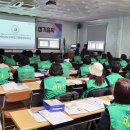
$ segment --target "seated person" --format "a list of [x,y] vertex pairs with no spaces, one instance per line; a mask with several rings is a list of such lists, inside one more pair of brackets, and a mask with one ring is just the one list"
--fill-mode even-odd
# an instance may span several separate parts
[[102,64],[101,64],[97,62],[94,63],[94,64],[89,67],[89,73],[90,71],[89,80],[86,81],[86,86],[87,88],[84,94],[85,97],[88,95],[86,94],[93,90],[104,88],[108,87],[108,85],[106,81],[105,80],[104,76],[102,75],[103,73],[103,68]]
[[97,60],[100,61],[98,60],[102,59],[102,51],[98,51]]
[[40,62],[41,50],[36,50],[35,55],[33,58],[35,59],[35,63],[36,63]]
[[69,68],[65,63],[64,65],[64,60],[58,57],[57,57],[55,62],[57,63],[61,63],[60,64],[62,67],[63,72],[63,76],[68,77],[66,76],[70,76],[70,74]]
[[3,62],[3,58],[4,57],[0,56],[0,84],[3,84],[7,82],[10,77],[9,70],[9,69],[8,65],[4,64]]
[[7,56],[3,56],[4,63],[8,65],[15,66],[17,65],[17,63],[14,58]]
[[121,67],[122,68],[126,67],[128,63],[127,60],[127,56],[124,54],[122,54],[120,59],[120,63]]
[[114,100],[112,104],[108,106],[107,106],[105,111],[102,115],[101,119],[96,130],[130,130],[130,116],[129,112],[130,108],[130,80],[123,78],[119,79],[118,79],[115,85],[114,92]]
[[102,58],[98,61],[103,65],[104,63],[105,66],[109,66],[109,64],[106,54],[102,54]]
[[27,79],[34,78],[35,74],[35,72],[34,68],[29,65],[29,58],[25,56],[22,56],[20,59],[20,65],[18,69],[17,69],[13,75],[14,79],[16,79],[20,82],[21,82],[25,79]]
[[97,62],[96,56],[95,52],[91,52],[90,55],[91,59],[91,63],[93,63]]
[[91,64],[91,60],[89,56],[87,56],[83,58],[83,64],[80,68],[79,72],[81,77],[83,77],[89,74],[90,74],[89,69],[89,68]]
[[63,74],[62,66],[58,63],[53,63],[49,71],[50,76],[43,79],[41,84],[41,88],[43,88],[44,92],[44,98],[43,98],[44,100],[51,99],[56,96],[60,94],[62,94],[66,93],[66,86],[68,85],[66,79],[62,76]]
[[27,55],[29,59],[29,63],[32,64],[36,63],[35,62],[35,58],[33,56],[33,52],[31,51],[27,51]]
[[41,62],[38,63],[38,69],[49,69],[50,68],[52,63],[50,62],[52,61],[50,61],[48,56],[44,54],[45,55],[41,55],[40,58]]
[[87,51],[88,47],[88,44],[84,44],[84,47],[81,52],[81,56],[83,57],[88,56],[88,49]]
[[73,61],[76,62],[78,62],[82,60],[81,56],[77,53],[76,52],[74,58],[73,56]]
[[123,78],[119,73],[120,67],[118,63],[114,62],[113,62],[111,66],[111,73],[105,78],[108,80],[110,87],[114,87],[114,86],[116,82],[119,78]]
[[64,60],[63,64],[65,64],[68,68],[69,66],[69,69],[73,67],[71,62],[70,61],[70,60],[67,53],[63,55]]

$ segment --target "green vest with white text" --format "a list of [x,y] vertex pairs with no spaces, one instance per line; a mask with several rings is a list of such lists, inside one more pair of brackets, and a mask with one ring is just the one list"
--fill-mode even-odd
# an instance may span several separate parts
[[112,73],[106,77],[109,82],[110,86],[110,87],[114,87],[114,86],[116,82],[119,78],[123,78],[120,74],[116,73]]
[[38,64],[38,68],[41,69],[49,69],[50,68],[52,63],[48,60],[46,61],[42,61],[39,63]]
[[69,67],[68,67],[63,63],[61,63],[62,68],[63,72],[63,76],[65,76],[65,77],[70,75]]
[[27,79],[34,78],[35,74],[35,72],[34,68],[29,65],[27,65],[25,66],[20,67],[17,69],[18,73],[18,81],[21,82],[25,79]]
[[104,88],[108,87],[108,85],[105,80],[99,87],[95,82],[95,80],[91,79],[87,81],[86,80],[87,88],[87,92],[89,92],[93,90]]
[[68,68],[72,68],[73,67],[71,62],[64,61],[63,64],[65,64]]
[[7,82],[10,76],[9,71],[8,73],[9,69],[10,68],[4,67],[6,68],[0,68],[0,84],[3,84]]
[[81,61],[81,56],[74,56],[74,61]]
[[86,76],[84,75],[90,74],[89,69],[90,65],[83,64],[80,68],[81,74],[81,76]]
[[130,130],[130,105],[126,105],[114,103],[109,106],[107,106],[107,109],[109,113],[110,119],[110,130]]
[[66,86],[68,85],[65,78],[61,76],[51,76],[44,79],[44,100],[50,99],[54,97],[55,96],[59,95],[60,94],[66,93]]

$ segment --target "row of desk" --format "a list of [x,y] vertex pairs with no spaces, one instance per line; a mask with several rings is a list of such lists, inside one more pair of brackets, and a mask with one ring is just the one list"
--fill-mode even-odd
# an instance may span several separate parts
[[[61,126],[61,124],[58,126],[53,126],[47,121],[40,123],[38,122],[29,114],[28,109],[24,109],[26,110],[22,110],[9,113],[11,114],[11,117],[14,122],[18,128],[20,130],[31,130],[39,128],[41,128],[45,130],[47,129],[48,130],[56,129],[65,128],[64,130],[68,130],[67,127],[70,125],[71,127],[71,129],[69,127],[69,130],[71,130],[72,128],[73,130],[72,123],[73,125],[77,123],[79,123],[77,124],[84,122],[84,121],[87,122],[91,120],[93,120],[99,118],[101,113],[105,110],[103,109],[102,109],[95,111],[91,112],[87,112],[83,114],[73,115],[69,116],[74,120],[70,122],[62,124]],[[99,97],[102,99],[106,101],[109,101],[110,103],[110,99],[109,96],[105,96],[103,97]],[[83,98],[82,100],[84,100]]]

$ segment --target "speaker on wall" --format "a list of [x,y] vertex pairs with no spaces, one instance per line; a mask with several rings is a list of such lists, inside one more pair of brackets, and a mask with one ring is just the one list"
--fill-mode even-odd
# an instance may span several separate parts
[[82,24],[80,23],[77,24],[77,29],[81,29],[82,28]]

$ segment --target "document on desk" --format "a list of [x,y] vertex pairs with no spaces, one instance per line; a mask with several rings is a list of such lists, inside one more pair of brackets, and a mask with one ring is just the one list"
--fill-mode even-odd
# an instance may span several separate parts
[[66,112],[70,115],[82,114],[88,112],[86,110],[79,106],[74,102],[69,102],[71,103],[66,103],[65,106],[65,112]]
[[20,90],[29,89],[29,88],[26,84],[22,83],[23,84],[18,84],[18,89]]
[[19,90],[19,89],[18,85],[14,82],[9,82],[2,85],[2,86],[5,91],[14,90]]
[[73,119],[69,117],[69,116],[62,112],[50,112],[46,110],[42,110],[44,111],[39,111],[40,114],[44,117],[53,125],[55,125],[63,123],[70,121],[74,120]]
[[35,76],[36,78],[41,77],[43,77],[45,75],[38,72],[35,72]]
[[79,85],[83,83],[82,82],[81,80],[73,79],[68,79],[67,82],[68,84],[72,83],[73,84]]
[[110,102],[108,102],[99,98],[91,98],[84,101],[87,103],[93,105],[100,108],[100,109],[104,108],[104,104],[109,105],[110,105]]
[[41,84],[42,80],[38,80],[40,81],[36,81],[36,83]]
[[19,67],[20,66],[12,66],[13,69],[17,70]]
[[38,122],[43,122],[47,121],[42,115],[37,112],[33,113],[35,112],[33,112],[29,109],[28,111],[31,116]]

